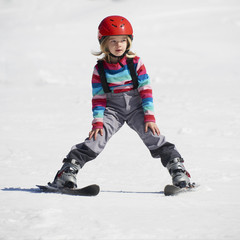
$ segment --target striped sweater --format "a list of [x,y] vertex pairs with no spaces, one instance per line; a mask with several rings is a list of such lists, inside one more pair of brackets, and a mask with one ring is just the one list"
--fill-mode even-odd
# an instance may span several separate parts
[[[131,91],[133,88],[133,84],[131,78],[130,72],[127,66],[126,57],[123,57],[120,61],[123,66],[123,68],[119,63],[115,64],[111,64],[104,61],[104,68],[106,75],[107,81],[109,85],[111,92],[117,93]],[[142,100],[142,105],[144,113],[144,122],[155,122],[153,101],[152,94],[152,89],[150,85],[150,80],[145,68],[145,67],[140,58],[136,56],[133,60],[135,69],[136,69],[139,84],[138,89],[140,96]],[[103,128],[103,118],[105,109],[107,104],[106,95],[104,92],[101,82],[98,70],[98,66],[96,64],[92,77],[92,92],[93,96],[92,101],[93,120],[92,124],[94,129],[99,128]]]

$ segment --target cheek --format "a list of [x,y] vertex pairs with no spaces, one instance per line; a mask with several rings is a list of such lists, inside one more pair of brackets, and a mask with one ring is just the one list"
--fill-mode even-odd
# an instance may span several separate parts
[[108,52],[112,49],[111,48],[110,44],[107,44],[105,48],[106,52]]
[[108,44],[107,47],[109,50],[113,49],[114,46],[110,44]]

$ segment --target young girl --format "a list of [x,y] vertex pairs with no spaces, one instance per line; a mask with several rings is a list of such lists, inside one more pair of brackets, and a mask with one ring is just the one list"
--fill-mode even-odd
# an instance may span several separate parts
[[166,141],[164,136],[160,134],[160,132],[155,120],[153,109],[153,102],[152,91],[149,78],[146,72],[145,67],[140,58],[130,51],[131,45],[133,38],[133,30],[129,21],[125,18],[121,16],[110,16],[103,19],[98,28],[98,37],[101,51],[95,55],[99,55],[105,54],[103,58],[94,68],[92,79],[92,91],[93,95],[92,102],[93,120],[92,125],[92,129],[89,133],[89,137],[83,142],[74,146],[64,160],[62,168],[58,171],[54,180],[50,185],[59,188],[65,187],[72,188],[77,188],[77,183],[76,176],[79,170],[86,163],[96,158],[104,148],[110,138],[122,127],[125,122],[134,130],[136,131],[154,158],[161,158],[162,165],[167,168],[172,178],[173,184],[182,188],[190,185],[189,175],[183,165],[183,159],[172,143]]

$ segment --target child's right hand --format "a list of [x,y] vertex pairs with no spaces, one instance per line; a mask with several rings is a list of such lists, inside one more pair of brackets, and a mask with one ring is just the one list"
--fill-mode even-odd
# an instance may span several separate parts
[[103,129],[94,129],[90,131],[89,134],[89,140],[93,139],[92,138],[93,136],[95,141],[97,139],[97,135],[99,132],[102,137],[103,135]]

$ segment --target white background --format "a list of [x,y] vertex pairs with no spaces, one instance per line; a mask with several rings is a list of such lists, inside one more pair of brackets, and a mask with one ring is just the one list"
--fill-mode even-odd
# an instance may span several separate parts
[[[240,166],[240,96],[239,92],[240,68],[240,2],[236,0],[169,0],[111,0],[50,0],[0,0],[0,159],[1,163],[0,184],[0,240],[21,239],[63,240],[86,239],[137,239],[151,240],[168,239],[238,239],[240,232],[239,172]],[[92,115],[91,110],[91,76],[96,60],[90,51],[98,51],[97,30],[98,25],[103,18],[115,14],[123,15],[130,20],[134,29],[133,49],[143,60],[151,79],[157,123],[161,131],[169,141],[175,143],[185,160],[185,166],[192,176],[192,180],[201,185],[195,192],[174,197],[165,197],[161,192],[166,184],[171,183],[171,178],[159,159],[153,159],[137,135],[126,125],[113,137],[101,155],[95,160],[85,165],[78,176],[78,187],[94,183],[100,184],[102,192],[96,197],[76,197],[63,195],[38,193],[35,185],[52,181],[63,159],[73,145],[84,140],[91,128]]]

